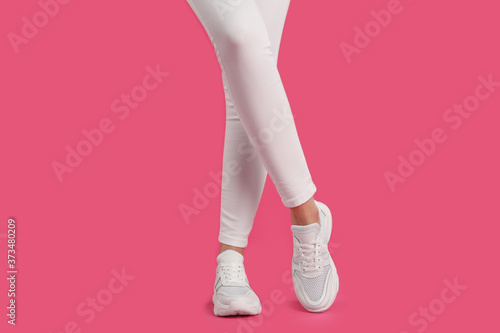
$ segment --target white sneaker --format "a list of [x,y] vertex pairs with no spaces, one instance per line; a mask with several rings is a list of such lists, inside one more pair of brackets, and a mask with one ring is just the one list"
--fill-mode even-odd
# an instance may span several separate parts
[[212,298],[214,305],[214,314],[218,316],[243,315],[255,315],[261,313],[261,304],[259,298],[250,287],[245,271],[243,263],[244,259],[243,255],[233,250],[227,250],[217,255],[217,262],[216,277],[214,287],[214,293]]
[[320,219],[321,223],[314,223],[306,226],[292,225],[293,241],[294,248],[293,252],[292,267],[293,282],[296,295],[301,304],[309,311],[314,312],[319,312],[326,311],[333,303],[336,297],[339,287],[339,281],[336,268],[328,250],[328,243],[331,235],[332,227],[332,216],[328,207],[321,202],[315,201],[319,209]]

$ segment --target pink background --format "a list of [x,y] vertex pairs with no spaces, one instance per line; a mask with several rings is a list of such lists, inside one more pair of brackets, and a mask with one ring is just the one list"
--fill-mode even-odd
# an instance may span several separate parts
[[[214,198],[186,223],[179,211],[179,204],[192,205],[194,192],[212,182],[209,173],[221,170],[224,121],[224,100],[220,70],[208,37],[186,1],[72,1],[59,7],[59,11],[15,52],[7,34],[21,32],[24,17],[31,21],[41,8],[37,0],[2,2],[0,13],[1,51],[0,152],[2,157],[0,182],[0,270],[6,276],[6,221],[12,216],[17,222],[17,327],[6,324],[7,282],[0,283],[1,332],[275,332],[280,328],[293,332],[498,332],[499,268],[499,156],[500,86],[455,130],[442,118],[446,110],[475,92],[481,75],[500,82],[499,9],[496,1],[401,1],[402,10],[348,64],[339,46],[342,42],[354,44],[355,27],[364,28],[373,18],[370,12],[387,8],[388,1],[291,1],[280,53],[279,68],[296,120],[303,147],[318,190],[316,199],[329,204],[335,217],[331,248],[340,276],[340,294],[331,309],[322,314],[307,313],[296,300],[288,274],[292,251],[289,215],[268,179],[246,253],[246,270],[252,286],[266,306],[261,316],[245,318],[215,318],[211,299],[216,263],[220,195]],[[430,138],[434,128],[442,128],[448,138],[392,192],[383,176],[386,171],[397,172],[399,155],[408,158],[417,148],[413,140]],[[51,166],[54,161],[64,163],[67,145],[74,148],[85,138],[81,131],[95,129],[105,117],[115,126],[80,164],[59,181]],[[111,109],[113,101],[142,83],[148,67],[171,73],[123,120]],[[456,280],[467,287],[448,305],[440,300],[446,282]],[[94,316],[77,314],[77,309],[88,311],[87,299],[98,296],[106,305]],[[437,315],[416,325],[408,318],[429,305]],[[123,269],[131,278],[119,292],[113,273]]]

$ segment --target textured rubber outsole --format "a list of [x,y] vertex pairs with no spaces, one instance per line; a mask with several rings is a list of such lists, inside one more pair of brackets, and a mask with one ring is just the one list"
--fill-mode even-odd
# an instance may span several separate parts
[[217,316],[223,316],[246,315],[256,315],[261,313],[261,305],[260,300],[256,300],[252,302],[245,300],[236,299],[228,304],[222,304],[217,298],[215,292],[212,298],[214,305],[214,314]]

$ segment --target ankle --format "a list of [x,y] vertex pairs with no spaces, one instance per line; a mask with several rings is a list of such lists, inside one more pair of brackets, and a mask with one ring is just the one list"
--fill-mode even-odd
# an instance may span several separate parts
[[308,201],[299,206],[290,208],[290,213],[293,226],[294,225],[308,225],[314,223],[320,223],[319,210],[312,196]]
[[227,250],[233,250],[243,255],[244,255],[244,248],[240,247],[236,247],[234,246],[221,243],[218,255],[219,254]]

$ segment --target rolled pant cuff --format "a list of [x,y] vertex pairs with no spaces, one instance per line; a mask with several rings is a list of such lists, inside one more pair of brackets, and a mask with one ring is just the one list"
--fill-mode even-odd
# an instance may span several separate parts
[[315,185],[311,182],[308,187],[307,190],[303,191],[301,195],[288,199],[282,199],[284,205],[289,208],[296,207],[306,202],[316,193],[317,189]]
[[248,239],[244,239],[231,237],[220,233],[218,239],[220,243],[221,243],[232,246],[244,248],[248,245]]

